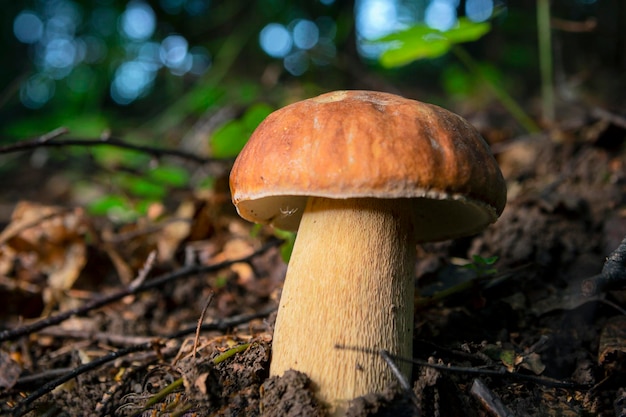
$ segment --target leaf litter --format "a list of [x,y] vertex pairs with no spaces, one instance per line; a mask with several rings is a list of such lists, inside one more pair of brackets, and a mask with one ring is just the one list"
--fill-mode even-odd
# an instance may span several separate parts
[[[51,205],[34,201],[17,201],[0,235],[0,324],[0,413],[11,415],[85,415],[154,416],[254,416],[325,415],[314,394],[315,387],[304,374],[289,371],[284,377],[269,377],[273,320],[286,267],[278,243],[256,253],[274,238],[271,229],[254,227],[237,218],[226,194],[217,192],[192,195],[173,205],[156,205],[151,215],[122,226],[89,215],[73,204]],[[397,386],[355,400],[348,416],[388,415],[615,415],[625,401],[623,356],[626,351],[624,308],[626,293],[622,284],[589,297],[582,294],[581,283],[599,274],[607,258],[626,236],[626,178],[623,127],[599,118],[556,137],[544,134],[524,137],[493,145],[509,185],[509,202],[500,220],[480,235],[452,242],[422,245],[416,270],[418,286],[431,302],[417,300],[413,388],[419,401],[418,408]],[[7,331],[51,317],[133,285],[143,267],[146,274],[144,283],[192,265],[218,265],[218,269],[183,276],[140,291],[126,291],[120,299],[17,337],[6,338]],[[24,402],[45,385],[99,361],[103,362],[49,389],[23,408]],[[462,264],[496,257],[487,276],[478,276]],[[212,297],[194,352],[194,334],[204,305]],[[444,291],[445,297],[429,298]],[[153,250],[157,258],[147,262]]]

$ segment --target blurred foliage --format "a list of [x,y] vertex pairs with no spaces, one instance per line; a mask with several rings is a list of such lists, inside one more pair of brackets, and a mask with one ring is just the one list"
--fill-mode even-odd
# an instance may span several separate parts
[[499,83],[501,76],[496,68],[483,66],[475,60],[458,44],[475,41],[487,34],[492,26],[486,22],[477,23],[461,17],[455,25],[446,30],[435,29],[423,24],[419,24],[378,39],[374,42],[387,46],[386,50],[381,54],[379,60],[384,67],[391,68],[405,65],[416,60],[437,58],[451,51],[464,64],[471,77],[467,77],[460,71],[444,71],[442,84],[450,92],[458,94],[463,91],[467,94],[470,81],[478,80],[485,84],[511,115],[528,133],[538,132],[540,128],[503,87]]
[[462,267],[468,270],[473,271],[476,277],[483,278],[487,276],[494,275],[497,273],[497,268],[494,267],[494,264],[498,261],[498,257],[494,256],[485,258],[479,255],[473,255],[471,262]]
[[[389,91],[445,106],[468,116],[486,114],[500,103],[482,88],[485,79],[504,90],[535,119],[531,104],[538,96],[541,87],[538,66],[535,2],[474,1],[487,9],[481,21],[470,21],[466,6],[472,1],[452,2],[445,0],[376,0],[293,2],[274,0],[216,2],[205,0],[29,0],[3,3],[0,35],[4,58],[0,73],[0,145],[33,138],[64,125],[70,129],[70,137],[99,140],[110,135],[134,143],[161,148],[181,149],[207,157],[232,158],[241,148],[254,128],[269,112],[296,100],[337,89],[368,89]],[[118,213],[120,219],[140,215],[151,202],[171,198],[173,191],[183,188],[191,190],[220,183],[219,172],[167,158],[157,161],[142,153],[101,146],[84,148],[40,149],[27,155],[0,155],[0,175],[5,178],[62,166],[73,180],[74,190],[63,194],[64,202],[77,201],[102,214]],[[568,21],[598,20],[595,31],[585,32],[554,31],[555,67],[568,97],[578,99],[593,89],[616,106],[623,102],[622,89],[598,84],[621,81],[620,77],[591,77],[599,68],[621,75],[626,67],[626,49],[619,29],[626,18],[626,6],[619,0],[576,1],[552,0],[552,16]],[[444,29],[427,25],[434,9],[446,3],[454,23]],[[272,47],[284,41],[284,48],[270,52],[261,42],[261,33],[271,25],[287,34],[287,38],[271,40]],[[472,71],[451,52],[461,43],[478,71]],[[515,134],[522,132],[514,118],[499,118],[497,128]],[[372,39],[384,40],[387,45],[371,52]],[[142,17],[148,19],[149,26],[136,26]],[[82,174],[72,176],[72,169]]]
[[211,141],[212,155],[217,158],[227,158],[236,157],[243,147],[254,130],[273,110],[273,108],[263,103],[259,103],[250,106],[242,117],[228,122],[221,126],[212,136]]
[[490,24],[486,22],[475,23],[461,17],[456,26],[444,31],[429,27],[424,24],[415,25],[404,30],[379,38],[376,42],[390,45],[388,49],[380,55],[380,61],[383,66],[389,68],[404,65],[416,60],[437,58],[449,52],[454,44],[476,41],[489,32],[491,28]]

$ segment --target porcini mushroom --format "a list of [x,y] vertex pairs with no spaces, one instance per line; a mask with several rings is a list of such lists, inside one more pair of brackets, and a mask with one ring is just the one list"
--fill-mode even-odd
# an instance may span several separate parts
[[[257,128],[235,162],[229,179],[233,201],[240,215],[248,220],[298,232],[285,280],[274,331],[271,375],[280,375],[290,368],[305,372],[319,390],[317,396],[329,405],[331,413],[342,415],[351,399],[372,392],[380,392],[394,377],[380,356],[357,351],[336,349],[336,344],[347,344],[410,358],[412,353],[414,278],[417,243],[447,239],[474,234],[496,220],[503,210],[506,200],[506,186],[496,161],[479,133],[464,119],[442,108],[386,93],[366,91],[336,91],[289,105],[270,114]],[[400,364],[401,371],[410,379],[411,365]]]

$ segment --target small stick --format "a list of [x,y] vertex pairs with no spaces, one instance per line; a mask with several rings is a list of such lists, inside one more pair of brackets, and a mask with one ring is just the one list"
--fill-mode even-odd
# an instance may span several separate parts
[[211,272],[215,272],[228,267],[236,263],[246,262],[266,252],[271,248],[278,246],[283,241],[278,239],[272,239],[259,249],[247,256],[242,257],[238,259],[229,260],[216,264],[184,267],[171,273],[163,274],[145,282],[135,288],[129,286],[107,296],[89,301],[81,307],[71,309],[37,321],[27,325],[10,330],[0,331],[0,342],[14,340],[20,337],[31,334],[50,326],[58,324],[74,316],[82,316],[93,310],[120,300],[128,295],[132,295],[158,287],[181,278]]
[[192,357],[195,358],[200,336],[201,328],[205,318],[208,308],[214,297],[214,293],[211,292],[201,312],[200,316],[198,320],[197,327],[195,335],[192,353]]
[[[499,367],[496,369],[483,369],[431,363],[422,360],[407,358],[389,354],[390,357],[397,361],[408,362],[419,366],[428,367],[450,373],[460,373],[487,376],[495,378],[504,378],[530,382],[553,388],[574,389],[580,390],[592,388],[590,384],[580,384],[572,382],[562,381],[553,378],[523,374],[515,372],[508,372],[505,367]],[[379,354],[379,352],[374,350],[360,347],[338,344],[334,346],[339,349],[344,349],[374,354]]]
[[513,413],[509,410],[493,392],[479,379],[474,379],[470,393],[475,397],[490,414],[496,417],[514,417]]
[[420,404],[418,399],[411,387],[411,386],[405,377],[401,372],[393,360],[390,354],[385,350],[381,350],[380,353],[381,357],[383,358],[390,368],[392,372],[399,382],[401,386],[410,397],[416,410],[416,417],[419,417]]
[[603,267],[601,273],[584,280],[581,285],[582,289],[582,294],[587,297],[599,294],[601,292],[620,288],[626,286],[626,238],[624,238],[616,250],[611,253],[607,258]]
[[230,163],[230,159],[220,159],[203,157],[196,154],[174,149],[159,148],[134,144],[115,137],[105,137],[98,139],[82,139],[78,138],[64,139],[57,138],[70,132],[65,128],[59,128],[30,140],[21,141],[10,145],[0,146],[0,154],[5,154],[26,151],[43,147],[68,147],[72,146],[87,147],[105,146],[137,151],[150,155],[155,158],[170,157],[174,157],[203,165],[210,164],[225,164]]
[[156,255],[157,251],[153,249],[149,254],[142,268],[139,272],[137,277],[129,284],[129,291],[135,291],[136,289],[141,287],[149,273],[152,269],[154,265],[156,259]]
[[84,365],[79,366],[72,371],[45,384],[28,396],[15,407],[12,411],[13,417],[20,417],[32,409],[32,403],[43,396],[47,394],[60,385],[83,374],[99,367],[104,364],[115,360],[119,358],[134,353],[153,349],[160,343],[155,340],[150,342],[125,348],[96,359]]

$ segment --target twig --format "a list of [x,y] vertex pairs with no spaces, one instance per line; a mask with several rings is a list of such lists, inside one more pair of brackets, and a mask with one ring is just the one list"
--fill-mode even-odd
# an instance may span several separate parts
[[[166,338],[153,338],[146,342],[127,347],[111,353],[86,364],[78,367],[58,377],[42,386],[17,405],[12,411],[12,415],[16,417],[21,416],[30,410],[30,406],[34,401],[50,392],[58,386],[80,375],[95,369],[101,365],[132,353],[145,351],[162,346],[165,340],[177,338],[194,332],[195,328],[191,328],[185,331],[178,332]],[[251,314],[234,316],[229,318],[214,321],[201,326],[201,330],[224,330],[243,323],[248,322],[252,319],[269,315],[275,308],[270,308]],[[217,357],[212,361],[216,364],[248,348],[251,344],[247,343],[236,347],[227,351]],[[18,380],[18,384],[24,384],[33,382],[33,378],[24,377]]]
[[154,341],[133,346],[116,351],[87,363],[76,368],[72,371],[41,386],[39,389],[32,393],[17,405],[12,411],[13,417],[19,417],[31,410],[30,405],[35,401],[50,392],[55,388],[62,384],[83,374],[97,368],[105,363],[113,361],[121,357],[137,352],[149,350],[155,348],[158,344]]
[[21,141],[10,145],[0,146],[0,154],[5,154],[26,151],[43,147],[57,147],[80,146],[84,147],[101,146],[108,146],[137,151],[148,154],[156,158],[169,156],[187,160],[199,164],[220,163],[224,164],[232,162],[230,159],[218,159],[205,157],[179,150],[158,148],[142,145],[133,144],[115,137],[107,137],[99,139],[84,139],[74,138],[57,140],[56,138],[70,131],[65,128],[59,128],[36,138],[29,140]]
[[626,238],[624,238],[616,250],[611,253],[607,258],[603,267],[601,273],[584,280],[581,285],[583,295],[589,297],[604,291],[615,289],[626,286]]
[[14,329],[0,332],[0,342],[16,339],[23,336],[28,335],[50,326],[58,324],[74,316],[82,316],[93,310],[120,300],[129,295],[133,295],[151,289],[156,288],[180,278],[211,272],[215,272],[237,263],[245,263],[262,254],[274,247],[279,245],[282,241],[278,239],[272,239],[258,250],[247,256],[211,265],[196,265],[185,267],[171,273],[161,275],[150,280],[135,288],[129,286],[119,291],[104,297],[93,300],[78,308],[68,310],[35,322],[31,324]]
[[626,118],[624,117],[610,112],[605,109],[598,107],[594,107],[591,111],[592,116],[599,118],[597,119],[605,120],[623,129],[626,129]]
[[59,368],[55,369],[50,369],[40,372],[29,375],[22,376],[18,378],[14,386],[18,388],[20,387],[24,388],[25,386],[37,384],[38,386],[42,381],[60,377],[70,372],[72,372],[73,368]]
[[[149,342],[155,337],[143,336],[138,336],[100,332],[92,332],[81,330],[68,330],[61,327],[53,326],[41,330],[40,334],[46,336],[94,341],[117,346],[125,346],[136,345]],[[222,319],[217,319],[207,323],[202,324],[199,328],[197,326],[189,327],[167,335],[156,335],[165,339],[174,339],[192,334],[196,331],[225,331],[235,326],[249,322],[254,319],[265,317],[269,315],[277,308],[273,306],[248,314],[242,314]]]
[[153,337],[118,334],[103,332],[93,332],[82,330],[68,330],[58,326],[54,326],[42,329],[40,332],[41,335],[54,337],[57,338],[68,338],[80,340],[86,340],[95,341],[106,344],[118,346],[128,346],[146,343],[153,339]]
[[[266,317],[276,310],[276,307],[272,306],[251,314],[244,314],[222,319],[218,319],[211,322],[203,324],[200,328],[200,331],[212,331],[216,330],[220,331],[224,331],[241,324],[246,323],[254,319],[259,318]],[[195,333],[198,329],[196,325],[170,334],[164,337],[171,339],[177,338]]]
[[405,377],[400,371],[388,351],[384,350],[380,350],[380,355],[387,364],[392,372],[396,377],[402,388],[408,392],[412,392],[411,386]]
[[149,254],[143,266],[139,272],[137,277],[129,284],[129,289],[132,291],[142,286],[146,279],[149,273],[152,269],[154,265],[156,258],[157,250],[152,250]]
[[214,297],[214,293],[212,291],[208,298],[202,310],[197,324],[197,328],[195,336],[194,341],[192,352],[192,357],[196,358],[196,352],[199,341],[201,328],[209,306],[212,301]]
[[420,406],[419,401],[406,378],[401,372],[393,360],[389,352],[385,350],[381,350],[380,355],[385,361],[405,392],[410,397],[412,402],[415,407],[416,413],[416,417],[419,417],[420,413]]
[[[514,372],[508,372],[505,366],[495,370],[463,367],[431,363],[417,359],[405,358],[395,355],[389,354],[390,357],[397,361],[408,362],[420,366],[428,367],[442,371],[460,373],[488,376],[498,378],[507,378],[531,382],[553,388],[574,389],[589,389],[592,385],[560,381],[552,378],[522,374]],[[335,348],[363,352],[376,355],[381,353],[375,350],[356,346],[352,346],[337,344]]]
[[514,417],[514,415],[486,385],[480,379],[475,379],[470,392],[483,406],[490,414],[496,417]]

